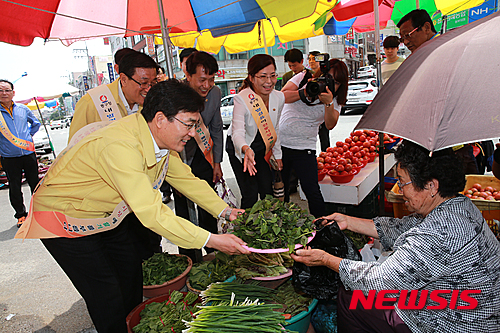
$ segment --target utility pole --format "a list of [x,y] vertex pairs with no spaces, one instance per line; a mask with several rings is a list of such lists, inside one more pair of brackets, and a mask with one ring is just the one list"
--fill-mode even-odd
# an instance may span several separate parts
[[92,59],[89,55],[87,45],[85,42],[85,48],[79,49],[73,49],[73,53],[77,53],[74,56],[75,59],[79,59],[84,58],[87,60],[87,68],[88,68],[86,73],[88,80],[90,77],[91,84],[90,82],[89,87],[90,89],[97,86],[97,82],[95,72],[91,63]]

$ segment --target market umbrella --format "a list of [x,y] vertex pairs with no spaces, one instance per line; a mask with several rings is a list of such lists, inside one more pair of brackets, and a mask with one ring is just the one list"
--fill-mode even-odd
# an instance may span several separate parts
[[[304,38],[303,30],[309,30],[308,37],[312,34],[311,29],[318,30],[314,23],[322,14],[326,14],[336,3],[332,0],[275,0],[266,2],[253,0],[220,0],[216,1],[198,0],[116,0],[101,1],[93,0],[15,0],[11,1],[1,0],[0,5],[2,16],[0,23],[0,40],[12,44],[27,46],[33,42],[34,37],[48,38],[57,38],[68,44],[81,39],[113,35],[128,36],[139,34],[156,34],[161,32],[159,7],[163,7],[164,17],[167,22],[168,34],[176,36],[175,43],[184,46],[193,46],[199,37],[203,37],[197,46],[200,49],[207,48],[211,50],[215,48],[206,39],[207,35],[216,40],[213,42],[231,48],[228,38],[222,37],[226,40],[221,44],[219,37],[239,34],[231,41],[237,44],[234,51],[240,50],[242,45],[247,45],[246,50],[274,44],[274,30],[278,31],[284,27],[283,38],[288,41]],[[258,30],[260,24],[265,30],[263,34],[251,32]],[[314,18],[299,24],[301,20],[312,16]],[[272,23],[272,28],[266,27]]]
[[497,86],[500,82],[500,13],[499,12],[465,26],[450,31],[445,34],[425,43],[412,54],[400,67],[377,95],[356,126],[356,129],[370,129],[389,133],[417,143],[431,151],[435,151],[464,143],[489,140],[500,136],[500,118],[498,114],[499,104]]
[[[379,20],[380,28],[385,28],[389,19],[397,24],[403,16],[415,9],[425,9],[433,19],[439,18],[481,5],[485,0],[389,0],[378,0],[380,16]],[[374,6],[374,0],[349,0],[345,1],[340,1],[332,10],[333,16],[329,21],[344,21],[355,18],[352,24],[353,30],[359,33],[371,31],[375,31]],[[331,34],[331,31],[325,28],[325,34]],[[330,22],[327,22],[328,27]]]

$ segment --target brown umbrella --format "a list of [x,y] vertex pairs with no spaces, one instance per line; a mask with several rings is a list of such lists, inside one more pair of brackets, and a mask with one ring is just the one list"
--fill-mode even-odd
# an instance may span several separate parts
[[399,68],[382,88],[357,125],[355,129],[370,129],[388,133],[405,138],[421,145],[429,150],[434,151],[463,143],[486,140],[500,137],[500,100],[498,91],[500,84],[500,11],[483,19],[448,32],[427,42],[414,52]]

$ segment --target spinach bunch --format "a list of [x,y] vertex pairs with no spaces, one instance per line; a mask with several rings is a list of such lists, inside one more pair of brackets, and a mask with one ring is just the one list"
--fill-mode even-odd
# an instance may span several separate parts
[[187,269],[188,265],[187,257],[181,256],[171,255],[165,252],[163,253],[156,253],[151,257],[149,259],[145,260],[142,266],[143,276],[143,285],[147,286],[152,285],[160,285],[173,279],[182,274]]
[[313,229],[313,223],[314,217],[293,203],[282,202],[278,199],[268,195],[265,199],[257,202],[252,208],[247,210],[232,222],[234,226],[233,234],[239,237],[251,247],[259,249],[265,249],[288,248],[290,252],[294,251],[295,244],[299,244],[306,245],[308,236],[311,236]]
[[235,274],[235,268],[233,262],[233,257],[224,253],[219,251],[215,256],[215,259],[211,261],[204,261],[200,263],[195,263],[189,273],[189,283],[194,289],[201,290],[205,290],[210,283],[224,281]]

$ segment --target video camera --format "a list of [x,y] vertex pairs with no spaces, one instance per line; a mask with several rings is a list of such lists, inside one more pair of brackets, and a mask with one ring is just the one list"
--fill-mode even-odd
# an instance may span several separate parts
[[333,77],[329,73],[330,68],[329,59],[329,54],[325,53],[315,55],[315,61],[320,64],[321,76],[313,80],[309,81],[306,85],[304,89],[307,95],[307,98],[304,94],[304,91],[299,90],[299,95],[302,101],[309,106],[316,105],[321,103],[312,104],[318,97],[320,93],[326,92],[326,87],[328,87],[332,93],[335,98],[335,90],[334,81]]

